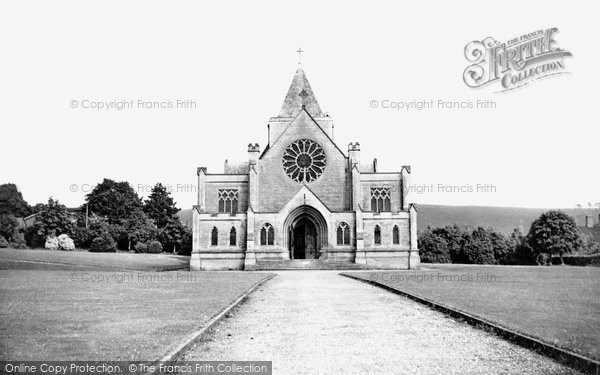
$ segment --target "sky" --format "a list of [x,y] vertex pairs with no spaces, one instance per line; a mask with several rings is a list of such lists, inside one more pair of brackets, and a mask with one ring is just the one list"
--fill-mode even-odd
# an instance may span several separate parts
[[[599,74],[595,8],[592,2],[506,1],[501,3],[463,2],[304,2],[85,1],[22,1],[0,3],[0,38],[3,51],[0,66],[0,183],[15,182],[30,204],[47,201],[50,196],[69,206],[81,206],[86,193],[104,178],[130,182],[140,196],[146,197],[156,181],[170,187],[180,208],[189,208],[196,203],[196,167],[205,165],[211,173],[221,172],[225,158],[235,163],[247,160],[247,143],[267,144],[267,120],[277,115],[298,64],[297,48],[302,47],[302,65],[323,111],[330,113],[335,125],[334,141],[345,151],[349,142],[360,142],[363,162],[377,157],[380,170],[398,171],[402,165],[412,165],[412,202],[432,204],[543,207],[572,207],[600,201],[598,102]],[[518,90],[497,94],[499,86],[472,89],[463,83],[463,72],[469,64],[463,53],[467,43],[491,36],[503,42],[537,30],[558,27],[557,44],[574,55],[565,60],[567,74],[544,79]],[[469,108],[393,109],[389,103],[419,101],[466,102],[493,101],[496,108]],[[115,108],[130,102],[131,108]]]

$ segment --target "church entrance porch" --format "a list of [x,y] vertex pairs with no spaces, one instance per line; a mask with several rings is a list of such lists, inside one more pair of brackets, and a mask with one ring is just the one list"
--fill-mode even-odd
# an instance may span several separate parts
[[327,224],[320,212],[313,207],[308,205],[303,205],[290,212],[283,225],[284,233],[284,243],[286,244],[289,257],[290,260],[312,260],[323,259],[322,250],[327,249],[328,245],[328,233]]

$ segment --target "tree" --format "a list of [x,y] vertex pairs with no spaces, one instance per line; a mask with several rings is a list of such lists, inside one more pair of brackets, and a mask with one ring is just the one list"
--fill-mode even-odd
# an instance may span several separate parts
[[186,229],[181,222],[176,216],[172,216],[164,227],[159,229],[159,239],[165,249],[166,250],[172,248],[172,252],[177,252],[177,247],[182,248],[186,238]]
[[560,211],[553,210],[544,213],[532,223],[527,238],[528,243],[537,254],[546,253],[550,255],[559,253],[561,264],[564,264],[563,258],[563,254],[579,250],[583,244],[582,238],[574,220],[572,217]]
[[515,248],[515,242],[512,241],[512,237],[507,239],[503,234],[490,229],[489,232],[492,243],[493,248],[493,252],[496,263],[505,263],[508,258]]
[[67,211],[67,208],[56,200],[50,197],[46,206],[45,204],[37,216],[35,226],[37,229],[38,235],[45,237],[49,235],[71,234],[74,227],[75,218]]
[[448,251],[451,259],[453,263],[462,263],[460,262],[462,248],[465,242],[466,238],[470,235],[468,231],[462,228],[456,224],[451,226],[447,226],[443,228],[438,228],[434,229],[434,233],[441,236],[448,244]]
[[506,240],[510,249],[509,253],[497,260],[502,264],[517,265],[531,265],[536,263],[536,261],[534,253],[520,229],[515,228],[508,239]]
[[451,258],[449,252],[449,248],[448,243],[444,237],[428,228],[428,229],[422,232],[418,237],[418,242],[419,254],[422,262],[427,263],[451,263]]
[[0,236],[4,237],[7,241],[12,241],[15,235],[18,225],[18,223],[14,216],[5,214],[1,214],[0,217]]
[[102,183],[96,185],[90,193],[86,195],[86,201],[88,205],[89,212],[106,218],[110,224],[119,224],[121,220],[129,218],[131,214],[142,209],[142,201],[132,187],[126,182],[118,182],[108,179],[104,179]]
[[163,228],[169,223],[179,210],[175,205],[175,203],[169,192],[161,183],[157,183],[152,189],[148,199],[145,200],[144,211],[156,224],[158,228]]
[[127,237],[128,245],[128,250],[131,250],[133,244],[140,242],[145,242],[155,237],[157,228],[153,221],[141,210],[137,210],[128,217],[129,218],[121,220],[121,226],[124,233]]
[[0,185],[0,215],[13,215],[17,217],[24,217],[29,215],[30,211],[29,205],[23,198],[22,194],[18,190],[17,186],[12,183],[8,183]]
[[466,238],[462,248],[460,257],[461,263],[474,264],[495,264],[496,262],[494,256],[494,244],[490,232],[481,227],[478,227]]

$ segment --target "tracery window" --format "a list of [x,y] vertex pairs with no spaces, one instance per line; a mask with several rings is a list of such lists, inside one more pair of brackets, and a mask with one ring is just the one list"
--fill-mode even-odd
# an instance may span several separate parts
[[391,211],[391,196],[389,187],[371,187],[371,211],[376,212],[386,212]]
[[282,163],[284,171],[291,180],[302,183],[309,183],[318,179],[324,171],[326,164],[326,156],[324,151],[320,145],[314,141],[307,139],[299,139],[294,142],[284,151]]
[[272,225],[268,223],[267,223],[261,228],[260,235],[260,243],[262,246],[267,245],[274,245],[274,229]]
[[350,228],[348,224],[344,222],[340,223],[337,229],[337,244],[340,245],[349,245],[350,243]]
[[238,189],[219,189],[218,192],[219,195],[218,210],[219,213],[227,213],[236,214],[238,209]]

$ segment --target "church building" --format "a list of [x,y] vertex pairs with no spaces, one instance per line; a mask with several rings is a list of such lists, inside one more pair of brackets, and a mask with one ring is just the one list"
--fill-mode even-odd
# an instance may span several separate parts
[[258,143],[248,144],[248,161],[240,165],[232,165],[226,161],[222,173],[211,173],[204,167],[197,168],[198,184],[198,199],[193,211],[193,250],[190,263],[191,270],[252,270],[264,265],[301,260],[314,262],[355,263],[370,268],[393,269],[417,269],[420,262],[417,245],[417,214],[415,206],[407,202],[407,189],[411,166],[399,166],[398,172],[382,172],[378,170],[376,159],[368,163],[361,163],[359,142],[351,142],[346,149],[340,148],[333,139],[334,122],[321,108],[303,70],[298,67],[278,115],[270,118],[268,126],[268,142],[262,149]]

